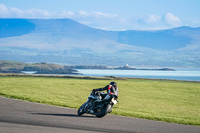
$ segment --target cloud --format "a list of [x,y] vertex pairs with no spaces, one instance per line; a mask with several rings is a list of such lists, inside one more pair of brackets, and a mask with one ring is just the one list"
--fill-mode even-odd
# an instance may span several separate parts
[[10,11],[9,10],[5,5],[1,4],[0,5],[0,17],[8,17],[10,15]]
[[144,18],[144,21],[147,23],[153,23],[157,22],[161,20],[161,17],[156,15],[150,14],[152,15],[147,16],[149,17]]
[[[56,12],[50,12],[46,10],[38,9],[33,9],[23,10],[16,8],[12,7],[8,7],[4,4],[0,4],[0,18],[18,18],[39,19],[59,19],[70,18],[83,24],[85,24],[91,27],[109,30],[132,30],[130,29],[139,30],[154,30],[172,28],[176,26],[181,26],[183,22],[182,22],[180,18],[171,13],[167,13],[162,15],[152,14],[150,14],[146,16],[139,16],[141,17],[134,16],[129,18],[127,17],[120,16],[116,14],[112,14],[98,11],[90,12],[89,12],[82,10],[76,12],[68,11],[62,10],[64,11]],[[195,21],[195,25],[198,25],[199,23]],[[191,24],[193,22],[187,22],[187,24]]]
[[50,12],[46,10],[36,9],[22,10],[17,8],[9,7],[5,6],[7,5],[1,4],[0,5],[0,17],[3,18],[21,18],[38,19],[45,19],[62,18],[71,18],[74,14],[73,12],[69,11],[54,12]]
[[92,16],[93,15],[96,17],[111,18],[118,18],[118,15],[114,14],[110,14],[101,12],[92,12]]
[[25,11],[25,13],[23,17],[28,18],[51,18],[52,16],[53,15],[49,12],[45,10],[37,9],[33,9]]
[[148,16],[144,16],[140,17],[137,21],[141,23],[151,24],[158,23],[164,23],[162,24],[166,23],[164,24],[175,25],[180,24],[181,22],[180,18],[179,18],[171,13],[167,13],[162,16],[160,16],[153,14],[152,14]]
[[89,13],[85,11],[81,10],[80,12],[79,10],[79,14],[82,16],[89,16]]
[[2,4],[0,4],[0,17],[3,18],[17,18],[24,17],[26,14],[26,12],[20,9],[12,7],[8,7]]
[[55,12],[50,12],[46,10],[36,9],[22,10],[17,8],[9,7],[5,6],[7,5],[1,4],[0,5],[0,17],[3,18],[30,18],[41,19],[39,18],[47,19],[52,18],[50,19],[63,18],[97,18],[115,18],[119,16],[115,14],[111,14],[100,12],[87,12],[82,10],[78,12],[67,11]]
[[[101,12],[88,12],[83,10],[77,11],[79,12],[66,11],[64,10],[60,12],[50,12],[46,10],[38,9],[21,10],[21,9],[10,7],[5,6],[7,5],[1,4],[0,5],[0,18],[18,18],[37,19],[61,19],[70,18],[87,25],[94,27],[105,27],[102,29],[106,29],[110,30],[116,26],[118,22],[118,25],[120,26],[121,23],[125,23],[126,21],[125,19],[121,18],[117,15],[116,14],[112,14]],[[114,26],[113,23],[113,22],[117,22]]]
[[167,29],[176,27],[181,26],[183,26],[183,23],[180,18],[171,13],[167,13],[160,16],[155,14],[151,14],[147,16],[141,16],[136,19],[133,19],[132,23],[135,23],[135,27],[139,28],[141,30],[152,30]]
[[57,17],[62,18],[71,18],[76,14],[74,12],[70,11],[63,11],[61,12],[57,14],[56,13]]
[[19,8],[8,7],[2,4],[0,4],[0,17],[3,18],[46,18],[51,16],[49,12],[44,10],[37,9],[25,10],[17,9]]
[[173,25],[177,25],[181,23],[181,22],[180,18],[179,18],[171,13],[166,13],[164,17],[165,22],[167,22],[169,24]]
[[77,15],[80,17],[89,17],[102,18],[115,18],[119,16],[115,14],[111,14],[100,12],[87,12],[82,10],[80,11],[79,11]]
[[0,16],[6,16],[8,14],[8,10],[6,6],[2,4],[0,4]]

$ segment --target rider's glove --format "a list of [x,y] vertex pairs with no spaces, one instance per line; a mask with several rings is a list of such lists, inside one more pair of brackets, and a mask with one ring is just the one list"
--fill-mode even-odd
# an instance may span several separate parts
[[112,95],[115,97],[113,98],[118,98],[118,96],[116,95]]

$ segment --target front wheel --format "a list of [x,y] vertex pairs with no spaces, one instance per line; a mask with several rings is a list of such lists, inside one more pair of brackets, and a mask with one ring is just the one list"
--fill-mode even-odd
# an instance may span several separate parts
[[77,113],[78,115],[82,115],[86,112],[84,110],[86,103],[85,103],[78,109]]
[[102,111],[97,113],[96,116],[98,118],[104,117],[108,112],[109,114],[112,108],[113,107],[109,104],[107,105],[106,106]]

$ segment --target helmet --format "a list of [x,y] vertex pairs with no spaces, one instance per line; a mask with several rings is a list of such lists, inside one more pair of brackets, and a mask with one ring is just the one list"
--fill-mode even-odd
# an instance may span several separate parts
[[116,82],[112,81],[112,83],[111,81],[109,85],[111,85],[115,87],[117,87],[117,86]]

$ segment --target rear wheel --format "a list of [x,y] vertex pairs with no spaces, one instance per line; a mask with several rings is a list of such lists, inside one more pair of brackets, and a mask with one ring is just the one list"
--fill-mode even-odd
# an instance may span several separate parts
[[110,104],[106,105],[106,107],[100,112],[96,113],[96,117],[99,118],[104,117],[108,112],[109,114],[110,109],[111,111],[112,106]]
[[78,109],[77,113],[78,115],[82,115],[86,112],[84,110],[86,103],[85,103]]

